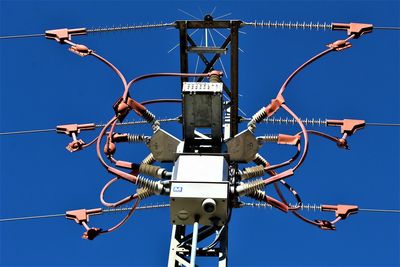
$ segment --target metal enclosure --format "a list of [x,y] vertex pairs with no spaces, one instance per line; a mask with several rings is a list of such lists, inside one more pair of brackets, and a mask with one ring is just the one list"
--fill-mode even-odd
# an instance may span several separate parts
[[[222,225],[226,222],[228,211],[228,191],[229,187],[228,180],[228,165],[223,155],[181,155],[176,162],[174,168],[171,186],[170,201],[171,223],[183,225],[193,224],[197,217],[199,223],[203,225]],[[211,205],[211,210],[207,209],[206,203]]]
[[[211,83],[207,82],[184,82],[182,90],[183,102],[183,135],[185,139],[185,143],[184,152],[193,152],[201,147],[203,151],[219,153],[221,148],[222,132],[222,100],[223,84],[218,82]],[[199,139],[195,140],[195,132],[196,130],[210,137],[210,139]]]

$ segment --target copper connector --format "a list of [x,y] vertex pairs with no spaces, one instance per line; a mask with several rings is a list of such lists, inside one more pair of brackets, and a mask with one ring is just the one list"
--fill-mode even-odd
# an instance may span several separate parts
[[336,51],[341,51],[352,47],[351,43],[345,40],[339,40],[335,42],[327,45],[327,47],[331,48]]
[[278,144],[291,145],[295,146],[299,144],[300,140],[300,135],[293,135],[279,134],[278,136],[278,140],[277,142]]
[[355,23],[347,23],[349,24],[343,23],[332,23],[332,30],[346,30],[348,35],[349,36],[354,35],[354,38],[357,38],[364,34],[372,32],[373,28],[373,25],[371,24]]
[[323,230],[336,230],[336,229],[335,225],[330,222],[331,221],[323,220],[315,220],[316,223],[318,223],[318,227]]
[[70,136],[74,133],[76,134],[79,133],[84,130],[94,130],[96,126],[94,123],[90,123],[86,124],[74,124],[60,125],[56,127],[57,134],[58,133],[62,133],[66,134]]
[[281,106],[285,101],[282,95],[278,95],[277,98],[273,99],[269,105],[265,107],[265,109],[267,116],[268,117],[272,116]]
[[65,41],[71,41],[71,36],[76,35],[85,35],[87,32],[86,28],[82,28],[70,29],[65,28],[63,29],[47,30],[45,33],[45,37],[48,39],[53,39],[60,43],[65,43]]
[[82,235],[82,238],[89,240],[92,240],[99,235],[102,231],[102,229],[100,228],[93,228],[93,227],[89,229]]
[[92,50],[91,50],[87,47],[84,45],[77,44],[72,46],[68,50],[82,57],[86,56],[92,53],[94,51]]
[[345,219],[349,216],[357,213],[358,211],[358,206],[352,205],[321,205],[321,210],[324,211],[334,211],[336,216],[336,217],[340,217],[341,219]]
[[82,149],[85,144],[85,142],[81,139],[77,140],[75,140],[70,143],[66,146],[66,149],[71,152],[75,152]]
[[66,218],[74,221],[79,224],[85,223],[89,221],[89,216],[92,215],[97,215],[102,213],[102,209],[100,208],[95,208],[97,209],[92,209],[88,210],[84,209],[68,211],[66,213]]
[[362,129],[365,127],[365,120],[357,120],[349,119],[346,119],[342,120],[327,120],[327,126],[341,126],[341,133],[343,134],[347,134],[347,136],[349,136],[355,133],[357,130]]

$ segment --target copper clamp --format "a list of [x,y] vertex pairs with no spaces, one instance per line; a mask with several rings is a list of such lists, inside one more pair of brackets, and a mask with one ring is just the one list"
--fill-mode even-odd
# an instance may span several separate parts
[[373,25],[371,24],[355,23],[348,23],[350,24],[342,23],[332,23],[332,30],[347,30],[348,37],[349,36],[354,35],[354,38],[358,38],[362,35],[365,34],[372,32],[373,28]]
[[345,40],[339,40],[335,42],[327,45],[327,47],[328,47],[336,51],[341,51],[352,47],[351,43]]
[[77,135],[82,131],[87,130],[94,130],[96,126],[94,123],[90,123],[86,124],[74,124],[60,125],[56,127],[56,132],[59,133],[67,134],[69,136],[73,138],[73,141],[67,145],[66,149],[71,152],[74,152],[82,149],[83,145],[85,145],[84,141],[80,139],[77,139]]
[[98,215],[102,213],[102,209],[100,208],[95,208],[97,209],[92,209],[88,210],[84,209],[69,211],[66,212],[66,218],[72,220],[81,225],[83,225],[86,230],[82,236],[82,238],[90,240],[92,240],[102,232],[102,229],[98,228],[90,228],[87,223],[89,220],[90,215]]
[[63,29],[59,29],[49,30],[45,31],[45,37],[48,39],[53,39],[62,44],[66,42],[64,41],[71,41],[71,36],[76,35],[86,35],[87,31],[86,28],[82,28],[70,29],[65,28]]
[[296,146],[297,145],[300,143],[300,135],[293,135],[279,134],[277,143],[280,144]]
[[268,117],[272,116],[281,106],[285,101],[282,95],[278,95],[277,98],[271,100],[271,103],[267,106],[265,107],[265,111]]
[[349,216],[357,213],[358,211],[358,206],[352,205],[322,205],[321,208],[322,211],[334,211],[336,216],[336,217],[340,217],[341,219],[345,219]]
[[315,221],[318,225],[319,228],[323,230],[336,230],[336,228],[334,224],[329,221],[325,220],[315,220]]
[[86,56],[92,53],[93,51],[84,45],[78,44],[74,44],[76,45],[72,45],[69,49],[69,51],[82,57]]
[[355,133],[357,130],[362,129],[365,127],[365,120],[357,120],[349,119],[346,119],[342,120],[327,120],[327,126],[341,126],[341,133],[346,135],[349,136]]

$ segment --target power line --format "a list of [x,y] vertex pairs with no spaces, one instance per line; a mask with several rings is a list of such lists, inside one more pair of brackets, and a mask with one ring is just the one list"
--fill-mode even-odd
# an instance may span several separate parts
[[[318,23],[308,22],[289,22],[281,21],[283,22],[274,21],[265,21],[243,22],[241,26],[249,26],[265,28],[269,29],[270,28],[295,29],[303,29],[332,30],[332,23],[325,23],[316,22]],[[154,23],[152,24],[129,25],[123,26],[103,27],[88,29],[87,32],[88,34],[105,32],[126,31],[137,30],[157,28],[170,27],[174,27],[177,25],[174,23]],[[30,34],[14,35],[0,36],[0,39],[20,39],[27,38],[44,37],[45,35],[43,32],[38,34]],[[400,27],[393,26],[373,26],[373,29],[380,30],[400,30]]]
[[[6,218],[0,219],[0,222],[29,220],[38,219],[54,218],[59,217],[65,217],[65,213],[60,213],[58,214],[45,215],[29,216],[22,217]],[[365,212],[384,213],[400,213],[400,210],[392,209],[373,209],[359,208],[359,211]],[[135,209],[137,210],[158,209],[163,208],[167,208],[171,205],[167,203],[163,204],[155,204],[151,205],[139,206]],[[272,208],[271,204],[261,203],[244,202],[240,204],[243,207]],[[300,208],[300,210],[309,211],[321,211],[321,205],[313,204],[303,204]],[[128,211],[132,208],[127,207],[125,208],[116,208],[104,209],[102,213],[115,213]]]
[[[38,219],[54,218],[59,217],[65,217],[65,213],[61,213],[57,214],[45,215],[30,216],[20,217],[6,218],[0,219],[0,222],[15,221],[29,220]],[[151,205],[139,206],[135,209],[137,210],[154,209],[164,208],[169,207],[169,204],[153,204],[155,205]],[[105,209],[104,208],[103,213],[111,213],[128,211],[132,208],[128,207],[130,208],[115,208]]]
[[367,126],[400,126],[400,123],[366,123]]
[[46,34],[26,34],[24,35],[14,35],[4,36],[0,36],[0,39],[10,39],[25,38],[42,37],[46,36],[44,35]]
[[[55,129],[40,129],[36,130],[26,130],[18,131],[4,132],[0,132],[0,136],[13,135],[28,134],[37,133],[54,132],[57,130]],[[120,126],[125,126],[142,124],[146,124],[149,122],[142,120],[138,121],[133,121],[118,123],[115,125]],[[159,122],[176,122],[181,120],[178,118],[167,118],[165,119],[158,119]],[[95,128],[101,128],[105,126],[105,124],[97,124],[96,123]]]
[[[139,30],[144,29],[158,28],[167,27],[173,27],[176,25],[173,23],[159,23],[155,24],[150,24],[130,25],[124,26],[102,27],[89,29],[85,32],[89,33],[87,34],[96,33],[106,32],[123,31]],[[16,35],[0,36],[0,39],[16,39],[40,37],[45,37],[45,33],[41,33],[39,34],[28,34]]]
[[[284,117],[286,118],[280,117],[270,117],[260,122],[270,124],[274,124],[295,125],[296,121],[292,118]],[[36,130],[28,130],[5,132],[0,132],[0,136],[12,135],[29,134],[36,133],[55,132],[57,129],[40,129]],[[306,118],[307,119],[301,119],[305,125],[320,126],[326,126],[327,122],[327,119],[313,119],[315,118],[310,119]],[[400,123],[382,123],[378,122],[368,123],[367,121],[366,125],[369,126],[400,127]],[[127,122],[117,123],[117,126],[125,126],[142,124],[146,124],[149,122],[142,120],[138,121],[131,121]],[[177,117],[175,118],[158,119],[159,122],[179,122],[181,118]],[[96,124],[95,128],[101,128],[105,126],[105,124]],[[243,122],[250,121],[252,118],[242,118],[241,121]]]
[[[366,212],[383,213],[400,213],[400,210],[394,209],[375,209],[359,208],[358,211]],[[311,211],[320,211],[321,209],[321,205],[313,204],[304,204],[300,206],[300,210]],[[272,206],[270,204],[262,203],[254,203],[244,202],[246,203],[241,203],[241,206],[255,207],[258,208],[271,208],[272,210]],[[289,202],[289,206],[293,206],[290,204]]]
[[385,27],[379,26],[375,26],[372,28],[379,30],[400,30],[400,27]]

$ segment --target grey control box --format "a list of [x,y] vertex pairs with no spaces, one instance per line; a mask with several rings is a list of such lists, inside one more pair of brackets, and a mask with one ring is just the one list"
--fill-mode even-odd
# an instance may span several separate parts
[[175,163],[171,185],[170,200],[171,224],[184,225],[193,224],[197,216],[200,224],[205,225],[222,225],[226,223],[228,212],[228,193],[229,189],[228,176],[228,165],[224,156],[198,155],[180,155],[178,159]]

